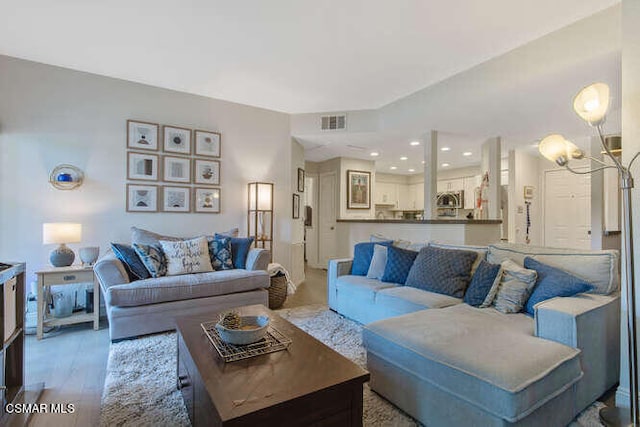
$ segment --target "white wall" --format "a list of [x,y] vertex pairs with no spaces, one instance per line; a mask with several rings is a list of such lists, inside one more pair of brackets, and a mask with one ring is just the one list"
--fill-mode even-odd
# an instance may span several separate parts
[[[531,224],[529,237],[531,245],[542,245],[542,232],[543,228],[542,217],[542,212],[543,195],[541,181],[541,172],[539,168],[538,156],[533,156],[522,150],[510,150],[509,155],[509,206],[508,221],[509,231],[508,235],[510,243],[526,243],[526,201],[531,202],[530,209]],[[524,186],[533,186],[534,194],[532,199],[524,200]]]
[[[291,240],[291,251],[290,272],[292,280],[297,284],[301,283],[305,279],[304,265],[304,192],[298,192],[298,170],[299,168],[304,170],[305,166],[304,155],[304,147],[292,138],[291,141],[291,190],[290,201],[291,207],[290,214],[292,227]],[[293,219],[293,195],[295,192],[300,197],[299,204],[299,219]]]
[[[254,180],[275,182],[275,226],[274,260],[290,267],[290,246],[293,236],[291,214],[291,147],[289,116],[281,113],[26,61],[0,55],[0,259],[26,261],[29,273],[47,264],[50,247],[42,245],[42,222],[79,221],[83,226],[82,244],[71,245],[73,249],[84,246],[99,245],[103,254],[111,242],[129,242],[129,227],[136,225],[162,233],[187,236],[226,230],[236,226],[246,235],[247,183]],[[126,119],[133,119],[222,132],[221,180],[222,212],[218,214],[125,213],[126,142]],[[70,163],[82,169],[86,177],[85,185],[74,191],[57,191],[47,182],[50,171],[60,163]]]

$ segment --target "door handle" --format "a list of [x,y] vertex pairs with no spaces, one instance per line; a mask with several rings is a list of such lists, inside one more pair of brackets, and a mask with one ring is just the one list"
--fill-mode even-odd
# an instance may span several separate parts
[[334,230],[335,228],[336,227],[332,226],[331,225],[330,230]]

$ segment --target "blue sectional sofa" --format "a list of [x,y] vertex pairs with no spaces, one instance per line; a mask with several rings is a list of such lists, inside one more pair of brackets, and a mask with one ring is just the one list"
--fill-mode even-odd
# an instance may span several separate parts
[[331,309],[364,324],[363,341],[366,348],[368,368],[371,373],[371,388],[424,424],[430,426],[564,426],[617,382],[619,374],[619,257],[617,251],[578,251],[503,244],[485,247],[448,247],[477,251],[479,259],[498,264],[508,258],[521,265],[526,256],[562,269],[591,283],[594,288],[588,293],[550,299],[537,303],[533,317],[524,313],[504,314],[493,308],[477,308],[466,304],[460,299],[398,284],[351,275],[351,259],[330,260],[328,277],[328,298]]

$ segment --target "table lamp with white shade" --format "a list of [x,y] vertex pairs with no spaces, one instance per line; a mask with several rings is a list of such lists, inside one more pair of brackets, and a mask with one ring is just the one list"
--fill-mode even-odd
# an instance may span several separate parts
[[49,259],[52,266],[59,267],[70,266],[73,262],[75,258],[74,252],[65,245],[68,243],[79,243],[81,240],[81,224],[75,223],[43,223],[43,244],[59,244],[59,246],[52,250]]

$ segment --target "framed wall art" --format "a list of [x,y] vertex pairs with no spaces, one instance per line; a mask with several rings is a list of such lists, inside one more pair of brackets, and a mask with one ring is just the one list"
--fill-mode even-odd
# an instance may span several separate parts
[[292,215],[293,219],[299,219],[300,217],[300,197],[297,193],[293,193],[292,206]]
[[164,151],[167,152],[183,154],[191,154],[191,129],[171,126],[163,126],[163,131]]
[[298,192],[304,192],[305,186],[305,172],[302,168],[298,168],[297,171],[297,188]]
[[159,156],[155,154],[132,152],[128,152],[127,159],[128,166],[127,167],[127,178],[131,180],[135,180],[158,181],[158,168]]
[[127,120],[127,147],[133,149],[158,151],[158,132],[159,124],[131,120]]
[[194,184],[216,185],[220,185],[220,162],[216,160],[212,160],[194,159]]
[[524,198],[527,199],[532,199],[534,195],[534,187],[532,186],[524,186]]
[[187,183],[191,183],[191,178],[190,159],[185,157],[169,156],[164,156],[163,175],[164,181],[172,182]]
[[198,213],[220,213],[220,188],[197,188],[197,186],[194,190],[194,211]]
[[205,156],[218,158],[221,157],[221,137],[220,133],[201,130],[195,130],[195,134],[194,138],[195,142],[195,148],[194,153],[198,156]]
[[183,213],[190,212],[190,195],[191,189],[188,187],[168,186],[164,186],[162,194],[162,210],[165,212],[181,212]]
[[127,184],[126,188],[127,194],[127,199],[126,208],[127,212],[157,212],[158,207],[157,203],[158,199],[158,187],[155,185],[147,185]]
[[371,184],[370,186],[371,173],[366,171],[347,170],[347,209],[370,209],[371,205],[370,200],[370,196]]

